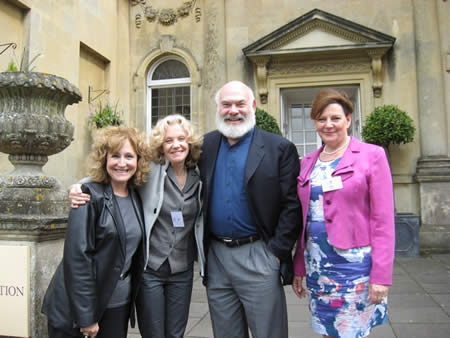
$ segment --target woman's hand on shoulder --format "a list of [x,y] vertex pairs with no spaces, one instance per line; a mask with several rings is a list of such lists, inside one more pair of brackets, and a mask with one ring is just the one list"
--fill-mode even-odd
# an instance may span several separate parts
[[304,277],[302,276],[294,276],[292,287],[294,292],[300,299],[306,297],[306,290],[303,286],[303,281]]
[[86,327],[80,328],[80,332],[85,335],[91,337],[96,337],[99,330],[99,327],[98,323],[95,323],[91,325]]
[[377,304],[382,302],[388,294],[389,287],[384,285],[374,284],[369,284],[369,290],[368,295],[369,299],[371,302],[371,304]]

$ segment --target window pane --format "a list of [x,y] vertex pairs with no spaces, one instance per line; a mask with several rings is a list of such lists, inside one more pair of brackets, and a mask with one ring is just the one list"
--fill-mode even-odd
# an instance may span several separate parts
[[305,155],[304,148],[303,146],[297,146],[297,149],[299,157],[303,157]]
[[317,139],[316,134],[316,132],[314,131],[307,131],[305,132],[306,136],[306,142],[309,143],[315,143]]
[[159,88],[159,90],[152,89],[152,123],[153,125],[160,119],[168,115],[177,113],[183,115],[185,118],[190,119],[190,86],[186,86],[182,87],[177,87]]
[[317,145],[306,145],[306,154],[314,151],[318,149]]
[[303,143],[303,132],[299,132],[293,131],[292,134],[292,142],[296,144],[300,144]]
[[179,78],[189,78],[190,76],[189,72],[186,66],[182,62],[175,60],[168,60],[159,65],[155,70],[152,76],[152,80],[174,79]]

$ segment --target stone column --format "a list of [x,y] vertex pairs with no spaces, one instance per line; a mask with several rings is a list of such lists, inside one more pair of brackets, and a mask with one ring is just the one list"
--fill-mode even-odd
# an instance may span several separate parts
[[422,226],[420,236],[421,248],[425,250],[448,250],[450,246],[450,182],[450,164],[447,129],[447,116],[445,104],[445,96],[443,76],[444,70],[442,62],[438,15],[436,5],[436,1],[414,0],[414,24],[416,44],[418,91],[421,147],[422,157],[418,160],[416,176],[417,180],[420,184],[421,218]]
[[[29,247],[30,256],[28,270],[30,285],[29,292],[25,292],[29,306],[29,331],[31,337],[47,337],[46,319],[41,313],[42,299],[49,282],[61,258],[63,242],[69,209],[67,194],[62,188],[56,178],[47,176],[42,170],[49,156],[64,150],[72,142],[74,129],[71,123],[65,119],[64,113],[66,106],[81,101],[81,94],[77,88],[64,79],[53,75],[29,72],[13,72],[9,73],[0,73],[0,151],[9,154],[9,159],[16,169],[11,173],[0,177],[0,245],[4,247],[25,246]],[[1,261],[13,257],[0,257]]]
[[226,43],[225,0],[209,1],[203,1],[205,30],[204,45],[205,60],[202,74],[203,84],[203,99],[205,103],[205,115],[206,132],[215,129],[215,123],[216,105],[214,99],[217,90],[227,81],[226,74]]

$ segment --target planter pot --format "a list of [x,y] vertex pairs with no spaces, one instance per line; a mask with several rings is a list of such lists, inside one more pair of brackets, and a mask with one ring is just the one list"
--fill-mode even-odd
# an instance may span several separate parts
[[419,236],[420,224],[420,220],[419,216],[412,213],[397,213],[395,216],[395,228],[396,238],[395,251],[396,255],[405,256],[418,256],[420,253]]
[[69,105],[81,101],[81,95],[78,89],[63,78],[54,75],[32,72],[9,72],[0,74],[0,151],[9,154],[9,160],[14,166],[14,171],[8,175],[0,177],[0,239],[6,233],[13,234],[11,239],[20,239],[22,235],[27,236],[41,236],[43,231],[58,228],[65,228],[65,221],[67,217],[67,193],[62,190],[57,180],[44,174],[41,169],[47,161],[49,156],[60,152],[70,145],[73,138],[74,128],[64,115],[65,108]]

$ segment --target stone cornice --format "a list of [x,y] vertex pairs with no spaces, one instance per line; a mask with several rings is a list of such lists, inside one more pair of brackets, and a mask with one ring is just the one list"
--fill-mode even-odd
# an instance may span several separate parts
[[[371,72],[373,81],[372,85],[374,97],[381,97],[383,82],[383,57],[395,42],[395,38],[369,28],[325,12],[315,9],[276,30],[244,48],[243,53],[250,59],[254,66],[259,96],[262,103],[267,102],[267,77],[272,74],[282,74],[288,69],[290,73],[309,73],[330,72],[341,73],[346,71],[351,72],[360,71]],[[299,43],[291,49],[289,44],[298,40],[301,46],[302,37],[313,31],[320,31],[339,38],[342,43],[324,42],[322,46],[313,46],[297,47]],[[324,63],[332,57],[336,60],[345,60],[345,64],[340,62],[338,67],[332,66],[338,63],[328,62],[324,67]],[[302,64],[310,60],[314,60],[315,64],[306,66]],[[361,59],[365,59],[366,66],[361,64]],[[270,60],[270,63],[263,60]]]
[[432,156],[428,157],[425,157],[418,160],[416,171],[416,181],[421,183],[426,182],[450,182],[450,158],[442,156]]

